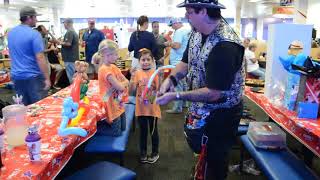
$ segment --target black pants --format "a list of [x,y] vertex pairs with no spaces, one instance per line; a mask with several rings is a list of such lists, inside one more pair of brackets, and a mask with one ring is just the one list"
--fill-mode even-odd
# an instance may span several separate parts
[[152,146],[152,154],[158,154],[159,150],[159,138],[157,124],[157,119],[156,117],[148,116],[138,116],[138,120],[140,128],[140,155],[142,156],[146,156],[147,154],[147,146],[148,130],[148,125],[151,136]]
[[215,111],[210,115],[205,128],[205,133],[208,137],[207,148],[207,159],[206,180],[221,180],[226,179],[228,170],[228,164],[229,154],[233,144],[235,143],[236,137],[237,132],[243,108],[243,104],[241,103],[233,108],[227,109],[220,109]]

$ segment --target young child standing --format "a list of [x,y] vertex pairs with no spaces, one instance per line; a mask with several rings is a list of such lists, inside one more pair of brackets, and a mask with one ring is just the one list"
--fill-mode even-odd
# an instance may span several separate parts
[[[143,93],[151,76],[155,70],[152,68],[155,64],[154,58],[150,50],[144,48],[139,51],[139,62],[141,69],[136,71],[132,78],[130,88],[131,92],[136,90],[136,107],[135,114],[137,117],[140,128],[140,163],[154,163],[158,160],[159,156],[159,138],[157,126],[157,121],[161,116],[160,107],[155,102],[156,93],[159,88],[159,78],[157,75],[152,83],[151,88],[147,91],[147,95],[143,98]],[[152,147],[152,151],[151,155],[147,158],[147,146],[148,130],[148,126],[151,135]]]
[[103,104],[105,109],[106,115],[106,121],[102,121],[98,122],[97,129],[97,133],[101,135],[119,136],[126,127],[126,120],[125,113],[124,104],[128,95],[128,88],[129,83],[127,79],[123,76],[120,69],[116,66],[114,64],[118,58],[118,45],[114,41],[108,40],[103,40],[99,45],[99,53],[101,57],[101,62],[100,67],[98,72],[98,76],[100,96],[103,100]]

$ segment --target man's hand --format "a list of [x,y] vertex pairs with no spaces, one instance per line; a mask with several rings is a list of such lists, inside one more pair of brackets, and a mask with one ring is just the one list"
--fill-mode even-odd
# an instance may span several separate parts
[[45,85],[44,90],[49,90],[51,86],[51,82],[50,79],[47,79],[44,81]]
[[159,59],[159,63],[162,64],[164,63],[164,58],[163,57]]
[[170,79],[171,78],[166,78],[162,84],[159,91],[157,95],[158,97],[163,95],[167,92],[171,92],[174,91],[174,87]]
[[160,105],[165,105],[172,101],[176,99],[176,93],[174,92],[168,92],[166,93],[161,96],[156,98],[156,103]]
[[164,45],[167,47],[171,47],[172,43],[173,42],[168,41],[163,43],[165,44]]

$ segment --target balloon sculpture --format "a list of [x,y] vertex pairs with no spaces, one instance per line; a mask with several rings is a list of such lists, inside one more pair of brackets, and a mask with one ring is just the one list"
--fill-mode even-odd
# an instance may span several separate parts
[[296,104],[298,100],[298,94],[301,82],[301,73],[293,68],[294,65],[299,66],[304,66],[307,59],[307,56],[301,52],[297,52],[297,54],[290,55],[285,58],[281,57],[279,57],[279,59],[285,70],[289,72],[287,82],[284,100],[284,105],[290,110],[295,110],[296,108]]
[[[147,85],[144,90],[142,94],[142,98],[145,99],[151,99],[149,98],[145,97],[148,95],[148,92],[151,87],[153,81],[157,74],[162,70],[167,69],[172,69],[176,67],[172,65],[165,65],[167,66],[163,66],[157,69],[152,75],[149,80]],[[151,102],[153,102],[153,100],[150,101]],[[145,102],[149,102],[149,101],[145,101]]]
[[74,77],[72,86],[71,87],[71,97],[66,98],[63,103],[62,120],[58,133],[61,136],[66,136],[72,134],[78,135],[83,137],[87,135],[87,133],[84,129],[76,127],[81,119],[86,116],[89,110],[89,100],[86,96],[86,93],[88,89],[88,82],[86,74],[85,74],[87,66],[85,62],[78,62],[76,66],[77,66],[77,72]]
[[61,136],[65,136],[75,134],[73,135],[78,135],[84,137],[87,135],[87,131],[84,130],[84,129],[77,127],[67,127],[67,125],[70,119],[75,118],[78,114],[77,110],[79,106],[77,103],[75,103],[71,97],[69,97],[64,100],[63,104],[62,119],[58,133]]
[[[89,99],[85,96],[86,95],[81,93],[85,93],[86,93],[87,90],[84,92],[83,91],[84,88],[87,89],[86,85],[88,84],[83,84],[81,83],[82,81],[81,75],[79,75],[75,77],[73,84],[71,88],[71,96],[74,102],[79,103],[79,106],[78,115],[70,121],[68,125],[72,127],[78,125],[79,122],[82,117],[85,116],[89,109]],[[79,100],[83,99],[82,100],[82,101]]]

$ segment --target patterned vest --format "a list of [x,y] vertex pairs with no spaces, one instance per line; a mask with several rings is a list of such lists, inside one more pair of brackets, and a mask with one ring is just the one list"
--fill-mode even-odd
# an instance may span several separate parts
[[[189,86],[189,90],[193,90],[201,88],[206,87],[206,80],[205,65],[210,53],[217,43],[225,41],[232,42],[241,45],[241,41],[231,27],[223,20],[221,20],[216,30],[211,33],[206,40],[206,41],[202,47],[202,34],[198,32],[193,31],[189,41],[188,58],[188,68],[187,81]],[[230,89],[222,92],[222,101],[211,103],[193,102],[189,108],[189,112],[201,116],[209,112],[222,108],[230,108],[240,103],[242,96],[244,88],[244,63],[243,61],[242,66],[236,74],[233,82]]]

